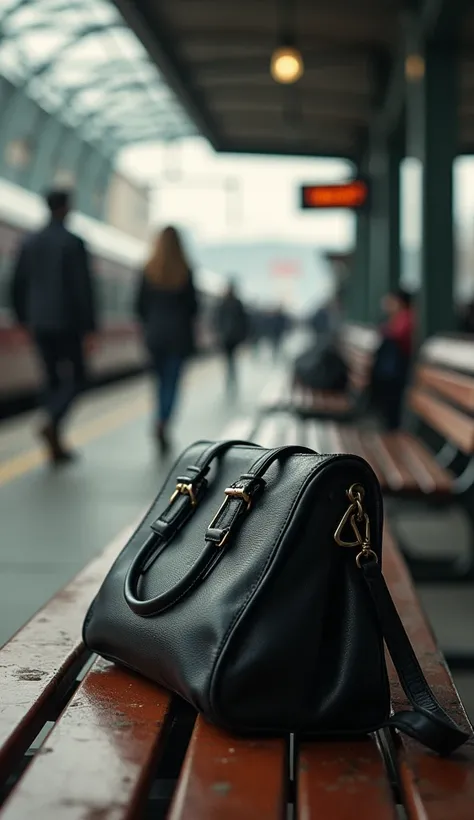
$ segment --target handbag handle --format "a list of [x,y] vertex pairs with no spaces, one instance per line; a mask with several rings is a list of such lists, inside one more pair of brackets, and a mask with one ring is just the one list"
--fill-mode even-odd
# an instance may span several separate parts
[[404,627],[394,604],[377,560],[370,558],[358,563],[374,604],[384,639],[405,693],[413,707],[414,711],[405,711],[394,713],[388,720],[386,725],[397,729],[412,737],[441,755],[448,755],[468,740],[469,735],[455,724],[436,699],[426,680]]
[[[207,531],[204,549],[186,574],[170,589],[152,598],[143,600],[138,597],[138,589],[140,578],[158,558],[175,534],[192,514],[201,493],[205,491],[205,476],[212,461],[232,446],[250,443],[239,441],[226,441],[213,445],[205,451],[195,466],[187,469],[195,477],[187,485],[188,477],[178,479],[177,488],[167,509],[152,525],[153,531],[132,561],[125,578],[124,589],[125,600],[133,613],[146,617],[158,614],[177,603],[208,575],[222,556],[222,548],[242,515],[249,511],[253,498],[266,486],[262,476],[274,461],[283,455],[314,452],[307,447],[289,446],[263,451],[263,455],[252,465],[249,472],[240,477],[226,492],[225,500]],[[225,531],[215,525],[225,521]]]

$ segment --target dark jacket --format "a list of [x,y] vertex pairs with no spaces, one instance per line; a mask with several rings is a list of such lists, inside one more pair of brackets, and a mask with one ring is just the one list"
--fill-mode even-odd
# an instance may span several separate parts
[[407,379],[410,362],[410,358],[407,354],[403,352],[396,340],[387,337],[382,339],[381,343],[375,353],[372,368],[372,385],[380,383],[382,391],[387,382],[403,385]]
[[240,300],[234,296],[225,296],[220,302],[216,310],[214,323],[216,332],[221,345],[225,347],[234,347],[244,341],[248,333],[248,321],[246,313]]
[[186,357],[194,351],[194,321],[197,310],[197,302],[192,273],[189,271],[189,280],[185,287],[178,291],[170,291],[153,286],[143,273],[138,288],[136,300],[136,311],[143,325],[145,339],[150,352],[157,355],[171,353]]
[[51,333],[73,332],[82,336],[94,330],[96,326],[95,306],[88,253],[82,240],[67,230],[61,222],[54,220],[42,230],[26,238],[21,247],[15,264],[11,286],[11,301],[18,321],[34,332]]

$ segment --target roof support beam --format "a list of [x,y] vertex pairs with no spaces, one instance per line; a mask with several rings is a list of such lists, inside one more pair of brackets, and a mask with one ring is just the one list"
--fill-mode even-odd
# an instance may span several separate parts
[[194,121],[201,132],[211,143],[217,151],[220,147],[220,139],[217,126],[207,108],[205,101],[193,85],[192,77],[186,67],[178,58],[175,52],[173,41],[163,16],[160,12],[159,4],[148,0],[136,0],[132,3],[128,0],[115,0],[116,5],[129,26],[139,38],[153,60],[159,67],[167,83],[177,96],[190,118]]
[[355,164],[358,159],[352,151],[342,151],[339,149],[331,150],[328,148],[320,148],[317,146],[305,145],[299,148],[293,145],[287,146],[283,144],[268,147],[268,141],[262,142],[254,140],[245,145],[240,141],[234,143],[232,139],[224,140],[223,141],[221,150],[228,153],[259,155],[264,156],[286,156],[320,158],[326,158],[346,160]]
[[405,62],[407,50],[406,38],[408,30],[411,26],[414,39],[420,46],[428,40],[448,42],[455,38],[464,14],[470,5],[470,0],[421,0],[418,4],[410,3],[411,12],[407,11],[404,20],[405,37],[401,41],[397,57],[394,61],[384,100],[374,120],[374,127],[387,133],[393,130],[403,110],[405,91]]

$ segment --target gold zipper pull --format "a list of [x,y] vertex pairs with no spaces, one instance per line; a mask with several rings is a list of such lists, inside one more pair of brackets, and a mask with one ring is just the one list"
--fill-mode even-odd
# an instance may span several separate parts
[[[365,490],[360,484],[353,484],[346,493],[350,502],[349,506],[339,524],[334,534],[335,541],[339,546],[347,548],[357,547],[361,548],[356,558],[356,564],[360,569],[361,563],[364,559],[371,559],[378,562],[378,556],[371,548],[370,519],[363,506],[363,502],[365,495]],[[351,529],[355,540],[347,540],[343,537],[343,533],[348,524]]]

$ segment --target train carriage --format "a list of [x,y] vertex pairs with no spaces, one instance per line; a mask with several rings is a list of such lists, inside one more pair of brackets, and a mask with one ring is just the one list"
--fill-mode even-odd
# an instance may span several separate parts
[[[84,239],[92,257],[95,289],[98,297],[100,322],[99,343],[91,355],[90,367],[92,379],[98,382],[119,377],[145,367],[146,359],[137,323],[133,313],[133,303],[137,277],[147,252],[145,243],[110,226],[79,213],[72,213],[69,222],[70,229]],[[40,197],[5,180],[0,180],[0,413],[8,407],[29,402],[37,395],[40,384],[40,373],[33,347],[27,334],[14,322],[9,303],[9,285],[13,260],[22,237],[30,231],[38,229],[47,219],[46,209]],[[221,289],[220,277],[210,271],[198,270],[196,276],[200,306],[197,334],[198,348],[202,351],[211,348],[213,344],[211,314]]]

